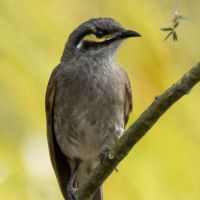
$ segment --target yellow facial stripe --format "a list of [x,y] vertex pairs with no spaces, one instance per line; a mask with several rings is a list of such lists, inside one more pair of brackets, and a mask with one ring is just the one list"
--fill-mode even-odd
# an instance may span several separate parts
[[90,35],[86,35],[82,40],[82,41],[97,42],[97,43],[100,42],[98,43],[106,41],[107,40],[112,38],[111,35],[105,35],[104,37],[100,38],[96,37],[96,35],[92,34],[88,34]]

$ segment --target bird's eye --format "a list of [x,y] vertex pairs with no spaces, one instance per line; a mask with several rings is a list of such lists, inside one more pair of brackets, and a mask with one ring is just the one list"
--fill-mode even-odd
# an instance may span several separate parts
[[101,31],[96,31],[95,36],[96,34],[96,37],[100,38],[104,36],[104,33]]

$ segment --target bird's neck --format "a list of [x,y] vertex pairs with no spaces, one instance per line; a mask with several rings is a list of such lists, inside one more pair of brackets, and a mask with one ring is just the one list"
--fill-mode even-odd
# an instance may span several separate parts
[[61,58],[61,62],[67,62],[71,60],[71,59],[82,60],[87,60],[89,62],[106,62],[110,63],[115,62],[116,52],[117,51],[104,50],[106,51],[92,51],[82,52],[78,50],[71,50],[66,47],[65,48],[63,54]]

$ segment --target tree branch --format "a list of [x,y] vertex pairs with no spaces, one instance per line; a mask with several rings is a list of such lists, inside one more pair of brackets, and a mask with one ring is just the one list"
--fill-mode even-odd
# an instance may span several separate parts
[[89,200],[94,193],[102,184],[105,180],[112,172],[123,158],[125,158],[134,145],[146,134],[157,121],[168,109],[172,105],[182,97],[190,92],[190,91],[194,86],[196,84],[200,81],[200,63],[198,63],[178,81],[174,84],[161,95],[155,98],[153,102],[128,129],[123,136],[119,139],[114,147],[111,151],[109,155],[107,156],[102,164],[98,165],[96,169],[95,169],[84,183],[84,184],[80,186],[76,193],[80,200]]

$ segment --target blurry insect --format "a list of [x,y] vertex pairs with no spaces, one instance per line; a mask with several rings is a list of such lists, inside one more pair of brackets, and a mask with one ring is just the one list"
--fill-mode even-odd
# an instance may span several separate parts
[[177,8],[176,8],[174,13],[174,17],[172,21],[172,25],[171,27],[161,28],[162,32],[163,31],[169,32],[165,38],[164,39],[165,42],[171,35],[172,37],[173,41],[177,41],[178,39],[177,32],[176,34],[176,29],[180,24],[180,20],[185,20],[186,18],[179,14]]

